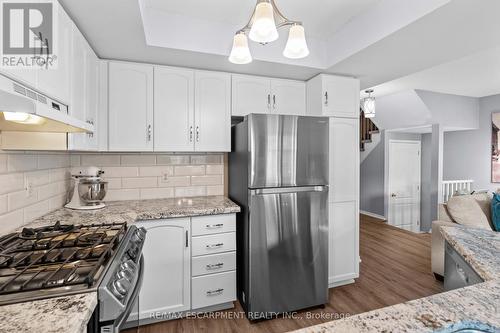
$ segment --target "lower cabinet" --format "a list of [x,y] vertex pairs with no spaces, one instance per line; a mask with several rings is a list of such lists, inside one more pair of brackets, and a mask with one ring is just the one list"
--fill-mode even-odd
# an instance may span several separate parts
[[191,250],[187,241],[190,236],[190,218],[179,218],[175,219],[158,220],[139,222],[136,226],[147,228],[146,240],[143,248],[144,264],[144,272],[143,281],[139,297],[139,320],[149,319],[153,314],[185,311],[191,309],[191,296],[190,292],[191,276]]
[[233,307],[232,302],[236,300],[236,241],[235,228],[236,218],[235,214],[224,214],[186,218],[178,218],[137,222],[137,226],[148,230],[143,250],[145,267],[142,287],[139,296],[139,318],[143,324],[157,321],[177,318],[185,312],[200,310],[207,311]]
[[352,280],[359,277],[359,215],[356,201],[348,201],[344,202],[339,202],[329,203],[329,286],[332,287],[352,282]]

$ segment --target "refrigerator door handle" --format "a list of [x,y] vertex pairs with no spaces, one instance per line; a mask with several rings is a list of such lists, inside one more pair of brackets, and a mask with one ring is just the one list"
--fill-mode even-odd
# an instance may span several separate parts
[[306,192],[323,192],[328,191],[328,186],[304,186],[302,187],[287,187],[273,188],[269,188],[251,189],[250,192],[251,195],[275,194],[287,193]]

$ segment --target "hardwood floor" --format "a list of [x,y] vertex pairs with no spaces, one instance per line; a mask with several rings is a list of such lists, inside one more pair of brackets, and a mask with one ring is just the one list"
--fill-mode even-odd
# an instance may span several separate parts
[[[442,283],[435,280],[431,271],[430,234],[415,234],[395,228],[368,216],[361,215],[360,224],[360,254],[362,261],[360,267],[360,278],[353,284],[330,289],[330,303],[323,308],[317,308],[298,313],[295,318],[280,318],[251,324],[241,312],[241,307],[238,302],[235,309],[217,312],[216,315],[221,316],[233,314],[234,319],[200,318],[181,319],[140,327],[137,332],[144,333],[176,333],[180,332],[195,333],[199,332],[216,333],[228,332],[263,333],[279,333],[301,328],[333,320],[341,316],[352,315],[435,294],[443,291]],[[311,318],[311,314],[318,317]]]

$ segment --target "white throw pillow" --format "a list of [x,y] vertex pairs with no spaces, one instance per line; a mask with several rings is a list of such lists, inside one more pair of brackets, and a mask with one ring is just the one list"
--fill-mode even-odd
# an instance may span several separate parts
[[[473,195],[465,195],[463,196],[454,196],[450,198],[447,204],[448,211],[451,216],[456,223],[466,226],[492,230],[487,217],[481,206]],[[482,204],[484,204],[484,200],[480,200]]]

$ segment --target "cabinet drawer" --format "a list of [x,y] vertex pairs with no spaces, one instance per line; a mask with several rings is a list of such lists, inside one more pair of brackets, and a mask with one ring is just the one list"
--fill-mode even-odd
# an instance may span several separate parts
[[192,239],[192,256],[196,256],[219,253],[223,252],[236,251],[236,237],[234,232],[230,232],[232,233],[227,233],[211,235],[194,237]]
[[213,305],[229,302],[236,300],[236,271],[231,271],[229,272],[221,273],[192,278],[192,309],[197,309]]
[[236,252],[228,252],[230,253],[225,253],[203,256],[196,257],[192,258],[192,276],[196,276],[217,273],[234,270],[236,269]]
[[195,236],[212,234],[228,232],[236,232],[236,219],[235,214],[225,214],[223,215],[217,215],[197,217],[192,217],[192,235]]

